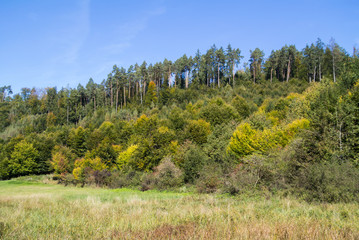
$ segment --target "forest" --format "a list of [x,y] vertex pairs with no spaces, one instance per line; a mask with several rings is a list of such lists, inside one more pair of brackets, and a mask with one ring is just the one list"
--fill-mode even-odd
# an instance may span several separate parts
[[127,68],[114,65],[113,69],[101,83],[96,83],[91,77],[85,87],[80,84],[75,88],[22,88],[20,93],[13,93],[10,85],[0,87],[0,179],[4,180],[27,175],[53,174],[53,179],[64,185],[93,186],[108,188],[132,188],[144,191],[152,189],[163,190],[179,190],[236,195],[248,192],[289,195],[308,201],[333,202],[350,202],[359,200],[359,53],[355,48],[351,55],[333,40],[326,44],[319,39],[300,50],[293,45],[286,45],[265,57],[263,50],[256,48],[252,51],[248,62],[244,62],[241,50],[230,45],[224,48],[213,45],[203,54],[199,50],[192,56],[185,55],[173,61],[164,58],[163,62],[135,64]]

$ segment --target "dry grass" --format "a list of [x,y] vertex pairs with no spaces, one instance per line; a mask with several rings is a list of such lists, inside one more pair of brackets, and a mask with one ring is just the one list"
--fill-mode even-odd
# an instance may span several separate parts
[[1,239],[359,239],[359,206],[355,204],[310,204],[296,200],[276,197],[271,199],[259,198],[233,198],[208,195],[150,192],[141,192],[130,190],[117,190],[65,187],[58,185],[32,184],[6,181],[0,183],[0,223]]

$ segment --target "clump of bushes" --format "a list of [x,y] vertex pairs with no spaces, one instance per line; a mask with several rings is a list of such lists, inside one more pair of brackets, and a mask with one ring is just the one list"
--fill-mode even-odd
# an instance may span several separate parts
[[183,184],[184,180],[184,176],[183,171],[172,162],[170,157],[166,156],[161,162],[154,170],[154,172],[149,174],[145,175],[141,184],[141,190],[143,191],[155,188],[160,190],[171,189],[179,187]]

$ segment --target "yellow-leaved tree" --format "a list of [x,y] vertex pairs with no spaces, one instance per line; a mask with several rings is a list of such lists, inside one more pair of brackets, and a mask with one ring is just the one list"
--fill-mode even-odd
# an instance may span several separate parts
[[133,157],[135,152],[138,148],[138,145],[131,145],[124,151],[120,153],[117,159],[117,165],[118,169],[121,169],[130,162],[131,158]]
[[85,176],[85,168],[89,168],[91,170],[96,171],[96,170],[100,171],[108,168],[108,166],[104,163],[102,162],[101,158],[97,157],[95,158],[85,158],[77,159],[75,162],[75,167],[73,171],[74,178],[77,180],[84,180]]
[[252,154],[257,152],[262,154],[267,152],[267,151],[276,147],[283,147],[287,145],[296,135],[301,129],[305,129],[309,127],[309,119],[297,119],[290,123],[281,127],[274,127],[262,130],[257,130],[251,127],[250,123],[244,123],[239,125],[236,130],[233,134],[227,149],[227,151],[235,154],[239,158]]

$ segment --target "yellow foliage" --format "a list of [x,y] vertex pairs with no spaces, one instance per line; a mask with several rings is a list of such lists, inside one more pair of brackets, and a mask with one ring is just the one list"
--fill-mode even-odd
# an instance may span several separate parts
[[124,151],[120,153],[117,159],[117,165],[118,169],[122,169],[130,160],[132,156],[133,158],[134,152],[138,149],[138,145],[132,145],[128,147],[127,150]]
[[179,147],[178,141],[176,139],[175,141],[171,141],[169,147],[171,154],[175,154],[178,153]]
[[281,146],[283,147],[289,143],[293,139],[300,129],[305,129],[309,127],[309,120],[302,118],[304,119],[297,119],[287,125],[283,127],[274,127],[262,130],[257,130],[252,128],[249,123],[240,124],[232,136],[229,144],[227,150],[228,151],[233,153],[239,157],[243,157],[251,154],[257,152],[264,153],[271,149]]
[[112,147],[117,154],[120,153],[121,149],[122,151],[122,146],[120,145],[112,145]]
[[92,170],[96,170],[100,171],[108,168],[106,164],[102,162],[101,158],[97,157],[92,159],[90,158],[85,158],[77,159],[75,162],[75,167],[73,171],[74,178],[78,180],[79,180],[85,176],[83,176],[84,172],[84,169],[87,167],[91,168]]
[[136,121],[135,126],[142,126],[142,125],[147,123],[149,120],[149,118],[144,114],[142,114]]
[[162,126],[161,125],[158,129],[158,132],[161,134],[165,134],[169,132],[169,131],[168,127]]

